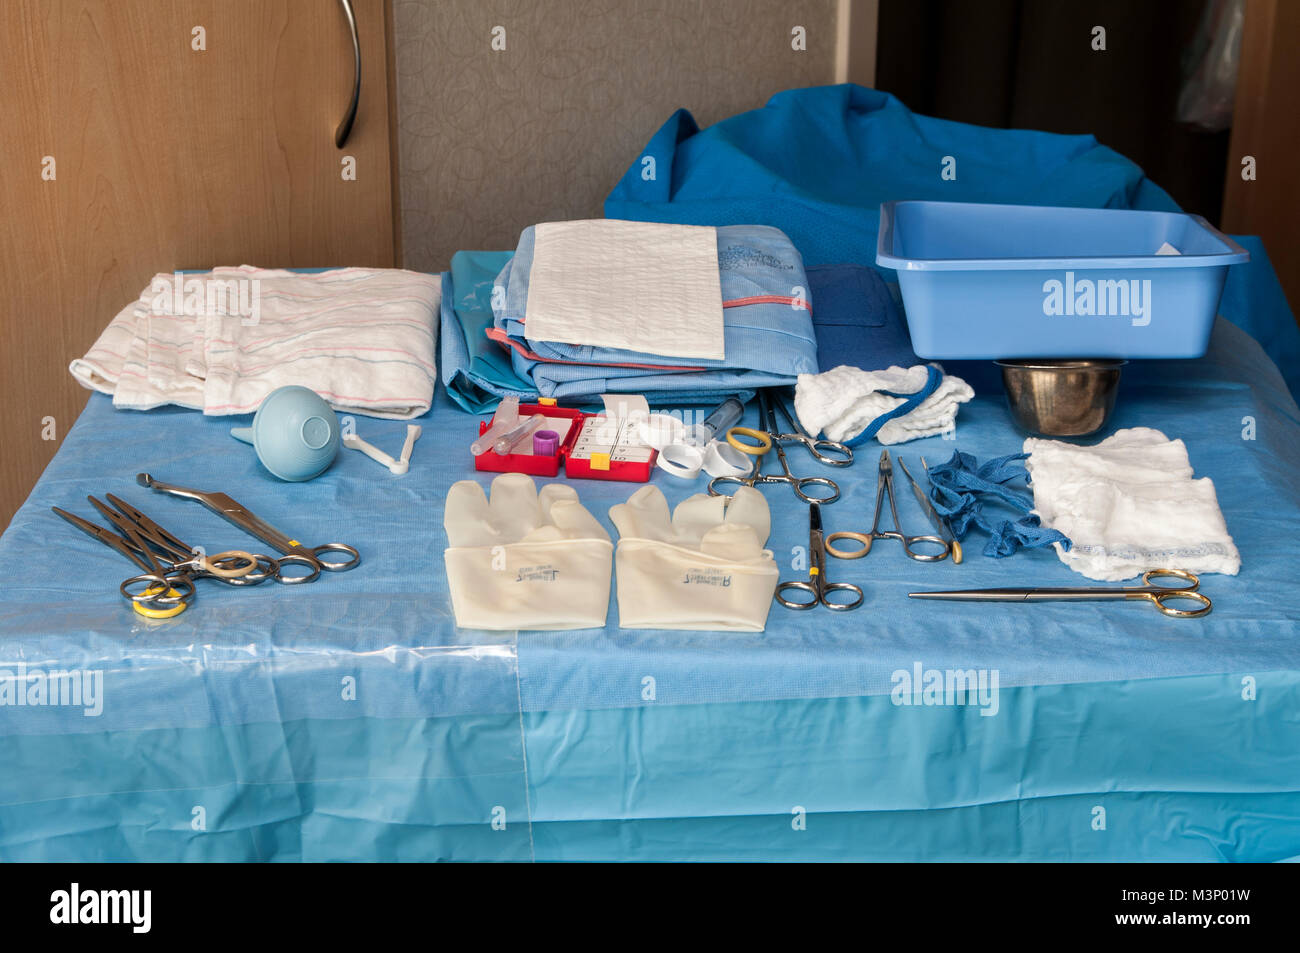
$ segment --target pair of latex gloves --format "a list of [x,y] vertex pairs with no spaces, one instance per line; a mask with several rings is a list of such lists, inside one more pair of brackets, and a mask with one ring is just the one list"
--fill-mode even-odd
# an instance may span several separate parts
[[622,628],[760,631],[764,628],[778,574],[771,552],[764,549],[770,530],[770,513],[760,492],[744,486],[731,498],[696,493],[671,513],[660,489],[646,485],[609,511],[620,537],[616,556],[608,533],[581,503],[572,485],[547,483],[539,493],[531,476],[511,473],[493,479],[490,500],[476,481],[461,481],[449,488],[443,520],[450,546],[445,552],[445,564],[458,626],[483,629],[577,629],[605,626],[613,561],[617,563],[619,623]]

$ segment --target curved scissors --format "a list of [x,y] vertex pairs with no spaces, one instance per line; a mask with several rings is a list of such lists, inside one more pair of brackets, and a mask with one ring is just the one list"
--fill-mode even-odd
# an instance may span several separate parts
[[[760,391],[758,397],[761,429],[733,428],[728,431],[728,443],[756,457],[753,470],[748,477],[732,476],[713,477],[708,486],[708,493],[713,496],[725,495],[717,487],[727,485],[753,487],[758,484],[784,483],[791,485],[797,497],[804,502],[811,504],[828,504],[837,501],[840,495],[839,486],[833,480],[823,477],[795,477],[790,469],[782,441],[800,439],[798,435],[778,434],[771,404],[766,391]],[[761,456],[770,450],[774,450],[782,470],[781,474],[761,474],[762,461]],[[805,486],[822,486],[831,490],[831,495],[822,497],[810,496],[805,490]],[[761,440],[758,446],[739,444],[731,439],[735,433]],[[805,444],[816,457],[819,453],[810,444]],[[812,443],[830,443],[815,441],[804,435],[804,439]],[[845,465],[844,461],[832,465]]]
[[[1175,618],[1195,618],[1208,614],[1212,608],[1212,601],[1198,591],[1199,583],[1198,577],[1190,572],[1174,569],[1157,569],[1143,573],[1141,587],[1080,587],[987,589],[908,593],[911,598],[963,601],[1033,602],[1046,601],[1092,601],[1140,599],[1151,602],[1162,614]],[[1180,609],[1166,603],[1177,600],[1191,601],[1198,604],[1196,609]],[[1152,581],[1161,578],[1171,578],[1184,581],[1187,585],[1162,585]]]
[[[347,571],[359,565],[360,559],[358,549],[342,543],[328,543],[314,547],[309,547],[283,533],[224,493],[206,492],[167,484],[154,480],[149,473],[139,473],[136,479],[140,485],[168,494],[197,501],[223,518],[264,542],[282,554],[276,561],[280,564],[306,565],[310,570],[308,574],[300,576],[276,576],[283,584],[300,584],[314,581],[321,571]],[[335,560],[324,559],[326,553],[340,553],[351,558]]]
[[[829,583],[825,574],[825,557],[826,551],[823,536],[820,506],[812,502],[809,506],[809,556],[811,564],[809,581],[785,581],[778,584],[774,596],[777,602],[788,609],[801,610],[811,609],[820,604],[831,610],[842,611],[857,608],[864,600],[863,590],[858,586],[846,583]],[[857,596],[850,602],[833,602],[828,597],[828,593],[849,592]],[[803,602],[790,599],[783,594],[788,591],[810,594],[812,599]]]
[[[895,539],[900,541],[908,558],[923,562],[936,562],[944,559],[950,554],[949,542],[939,536],[927,535],[908,536],[902,532],[894,494],[892,465],[888,450],[883,450],[881,456],[878,469],[878,484],[873,523],[869,533],[837,532],[827,537],[826,549],[837,558],[848,559],[861,558],[870,552],[874,541],[880,539]],[[881,531],[879,527],[882,515],[882,502],[887,495],[894,529]],[[837,549],[831,544],[840,539],[850,540],[861,544],[862,548],[856,551]],[[923,544],[940,548],[935,553],[913,550],[914,544]]]

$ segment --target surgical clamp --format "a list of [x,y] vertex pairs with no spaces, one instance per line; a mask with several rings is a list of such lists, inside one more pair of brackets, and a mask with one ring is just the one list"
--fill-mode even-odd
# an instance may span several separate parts
[[[708,493],[713,496],[724,495],[717,487],[726,485],[754,487],[759,484],[784,483],[791,485],[797,497],[805,503],[829,504],[839,499],[841,489],[833,480],[823,477],[795,477],[790,469],[783,446],[783,442],[801,439],[799,435],[778,433],[770,398],[766,392],[760,390],[758,395],[760,426],[766,429],[734,428],[728,431],[728,442],[755,457],[754,468],[749,476],[721,476],[713,478],[708,485]],[[763,455],[770,449],[775,452],[782,471],[780,474],[761,474]],[[808,495],[803,488],[809,485],[827,487],[833,495],[821,498]],[[737,443],[730,438],[736,433],[760,440],[761,449]],[[816,458],[822,459],[817,450],[811,444],[805,443]],[[803,434],[803,439],[820,444]],[[833,465],[845,465],[841,462]]]
[[[873,523],[868,533],[838,532],[827,537],[826,548],[834,557],[845,559],[861,558],[870,552],[874,541],[880,539],[895,539],[901,541],[905,554],[911,559],[923,562],[934,562],[946,559],[950,551],[949,543],[941,537],[929,535],[907,536],[902,531],[894,493],[892,464],[888,450],[884,450],[881,455],[878,468],[878,483]],[[887,495],[894,528],[890,530],[881,530],[882,504]],[[837,549],[831,544],[842,539],[860,543],[862,548],[856,551]],[[917,551],[912,548],[914,544],[924,544],[939,547],[940,551],[930,553]]]

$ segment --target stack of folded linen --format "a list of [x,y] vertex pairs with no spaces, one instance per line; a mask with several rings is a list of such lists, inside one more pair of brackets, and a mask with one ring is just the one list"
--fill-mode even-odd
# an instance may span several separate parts
[[505,395],[585,401],[604,393],[636,392],[656,403],[709,402],[731,394],[750,395],[759,387],[792,385],[799,374],[817,371],[817,345],[812,323],[812,298],[800,255],[783,232],[766,226],[702,227],[596,220],[542,224],[525,229],[514,254],[459,252],[443,280],[443,379],[452,397],[466,409],[483,412]]
[[311,273],[243,267],[222,267],[205,274],[161,274],[115,317],[88,353],[69,368],[83,386],[112,395],[116,408],[145,410],[170,404],[202,410],[207,416],[252,413],[275,388],[295,383],[316,391],[336,409],[378,417],[404,419],[422,415],[431,405],[436,376],[435,355],[440,286],[437,277],[392,269],[349,268]]

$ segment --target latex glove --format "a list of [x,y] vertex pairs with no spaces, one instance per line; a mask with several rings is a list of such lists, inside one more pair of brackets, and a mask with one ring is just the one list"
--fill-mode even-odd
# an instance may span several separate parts
[[609,514],[620,534],[616,558],[620,628],[762,631],[779,574],[771,553],[763,548],[770,531],[770,513],[762,493],[749,487],[739,488],[730,500],[698,493],[677,506],[670,519],[667,501],[656,486],[644,486],[625,503],[612,507]]
[[449,586],[458,627],[487,629],[574,629],[604,626],[608,606],[613,546],[607,532],[579,501],[576,491],[566,483],[547,484],[539,494],[531,477],[509,472],[493,479],[490,502],[478,482],[460,480],[449,489],[445,503],[444,524],[450,546],[444,553]]

